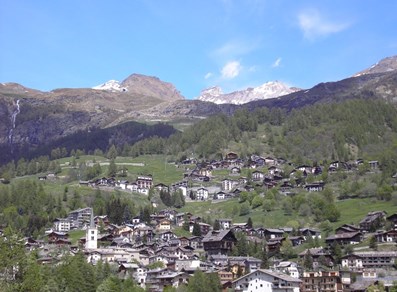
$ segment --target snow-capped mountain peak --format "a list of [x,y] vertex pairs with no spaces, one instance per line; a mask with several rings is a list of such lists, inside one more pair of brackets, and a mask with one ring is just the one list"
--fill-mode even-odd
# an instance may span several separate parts
[[301,89],[291,87],[281,82],[277,81],[271,81],[261,85],[257,87],[237,91],[225,94],[223,94],[221,87],[213,87],[203,90],[197,100],[212,102],[218,104],[223,104],[227,103],[234,104],[242,104],[247,103],[251,101],[263,99],[275,98],[284,95],[286,95]]
[[120,82],[115,80],[109,80],[109,81],[94,87],[91,89],[102,90],[103,90],[115,92],[122,92],[127,91],[127,88],[121,86]]

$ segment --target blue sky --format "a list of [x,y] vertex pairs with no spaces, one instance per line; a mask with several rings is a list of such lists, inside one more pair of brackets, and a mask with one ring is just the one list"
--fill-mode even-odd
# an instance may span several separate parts
[[0,82],[16,82],[29,87],[46,91],[66,87],[92,87],[112,79],[121,81],[133,73],[155,76],[174,85],[187,98],[193,98],[199,95],[202,89],[217,85],[227,92],[260,85],[268,81],[278,80],[299,88],[309,88],[320,82],[340,80],[370,66],[385,57],[397,55],[397,1],[354,0],[344,1],[340,0],[326,1],[311,0],[303,1],[263,0],[127,0],[123,1],[87,0],[60,0],[56,1],[40,0],[0,0]]

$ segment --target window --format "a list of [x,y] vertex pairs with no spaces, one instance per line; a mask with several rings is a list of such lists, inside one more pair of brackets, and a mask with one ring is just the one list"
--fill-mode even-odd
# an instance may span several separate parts
[[94,240],[94,236],[91,236],[91,240]]

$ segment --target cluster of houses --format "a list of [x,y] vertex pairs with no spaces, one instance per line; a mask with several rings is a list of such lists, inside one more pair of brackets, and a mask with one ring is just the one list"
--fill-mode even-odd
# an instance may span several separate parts
[[150,175],[144,175],[146,176],[140,175],[142,176],[138,176],[135,182],[130,182],[127,180],[117,180],[113,177],[109,178],[104,177],[91,181],[79,181],[80,185],[87,185],[93,187],[109,187],[116,188],[124,190],[128,190],[132,192],[147,195],[149,194],[149,190],[153,187],[153,177]]
[[[317,179],[322,173],[325,167],[321,166],[314,166],[302,165],[294,167],[290,173],[286,175],[283,170],[283,166],[289,164],[292,168],[292,165],[283,159],[277,159],[270,157],[264,157],[253,155],[247,160],[239,158],[236,153],[230,152],[222,160],[218,160],[199,162],[194,159],[188,159],[183,161],[178,167],[185,167],[186,172],[184,174],[183,179],[168,186],[162,183],[154,184],[152,175],[140,175],[133,183],[126,180],[116,180],[114,177],[110,178],[102,178],[92,181],[80,181],[80,185],[88,185],[94,187],[109,187],[141,194],[148,195],[151,188],[159,191],[164,190],[172,193],[180,190],[187,199],[200,200],[206,200],[211,199],[218,200],[222,200],[238,196],[243,191],[251,191],[256,187],[261,187],[265,190],[277,187],[283,194],[291,195],[303,189],[309,192],[315,192],[322,191],[326,184],[320,180],[305,183],[305,178],[310,175]],[[360,159],[350,163],[337,161],[331,162],[327,169],[328,173],[333,173],[339,171],[352,171],[365,162]],[[228,170],[228,176],[222,179],[213,175],[214,170]],[[369,161],[370,170],[376,170],[378,167],[378,161]],[[250,177],[240,175],[244,169],[249,171]],[[190,167],[193,163],[194,167]],[[203,187],[204,183],[207,187]]]
[[[356,250],[342,257],[339,266],[330,247],[336,243],[342,246],[358,244],[371,235],[380,243],[397,244],[397,214],[388,215],[382,211],[368,213],[360,222],[358,226],[345,224],[336,229],[334,234],[325,238],[326,247],[310,248],[298,254],[298,262],[282,261],[276,258],[284,241],[289,239],[294,246],[300,245],[310,239],[321,238],[321,234],[317,229],[303,228],[296,230],[289,228],[277,228],[251,227],[246,223],[234,223],[229,219],[218,219],[219,231],[203,222],[201,218],[189,213],[178,213],[174,210],[167,209],[151,215],[151,224],[142,222],[139,217],[131,218],[129,223],[118,226],[109,222],[107,216],[93,216],[92,209],[86,208],[69,212],[70,225],[86,230],[86,235],[80,239],[76,245],[72,245],[66,230],[62,231],[58,220],[54,220],[54,230],[48,233],[46,242],[27,239],[26,249],[39,249],[39,262],[44,264],[57,262],[50,251],[54,248],[68,249],[72,253],[82,250],[87,257],[87,261],[95,265],[100,261],[118,265],[119,277],[131,277],[142,287],[152,291],[161,291],[167,286],[177,287],[182,284],[186,284],[197,269],[207,273],[217,273],[224,290],[246,291],[364,291],[370,285],[380,280],[390,287],[393,277],[397,280],[397,274],[390,278],[378,276],[385,270],[392,272],[397,258],[397,251],[366,251]],[[261,269],[262,259],[246,256],[230,256],[237,243],[237,233],[244,233],[249,241],[258,243],[258,247],[265,244],[267,254],[272,257],[271,269]],[[201,235],[177,236],[174,232],[174,228],[189,224],[189,232],[193,232],[194,226],[200,226]],[[303,263],[308,256],[312,265],[311,269],[304,268]],[[388,220],[392,229],[380,231]],[[154,263],[163,263],[161,268],[154,268]]]
[[[320,248],[309,248],[298,254],[298,262],[284,261],[277,258],[285,241],[289,240],[294,248],[310,240],[321,238],[321,232],[311,228],[303,228],[296,230],[289,228],[277,228],[251,227],[246,223],[233,223],[231,219],[213,218],[218,220],[219,230],[204,222],[201,217],[188,213],[179,213],[175,210],[166,209],[150,215],[150,223],[143,223],[140,217],[133,218],[121,226],[117,226],[108,220],[107,216],[93,216],[91,207],[71,211],[67,217],[54,220],[53,228],[47,235],[47,240],[42,242],[28,239],[25,246],[29,249],[39,249],[39,262],[46,264],[58,260],[51,256],[51,249],[59,247],[66,248],[73,253],[79,250],[83,250],[89,262],[95,265],[99,261],[117,264],[119,269],[119,276],[132,278],[142,287],[150,291],[161,291],[167,286],[177,287],[182,284],[186,284],[197,269],[207,273],[217,273],[224,290],[243,291],[302,291],[306,292],[325,291],[364,291],[371,284],[379,280],[379,274],[393,270],[397,256],[397,252],[364,251],[356,250],[341,258],[338,265],[331,248],[337,244],[342,247],[356,245],[371,236],[380,244],[397,243],[397,214],[388,215],[382,211],[371,212],[359,222],[358,226],[346,224],[336,229],[335,233],[325,238],[325,246]],[[97,187],[110,187],[148,195],[150,189],[172,192],[180,190],[185,197],[196,200],[222,200],[236,196],[243,191],[250,191],[254,185],[269,189],[277,186],[286,195],[293,194],[296,187],[303,188],[310,192],[324,190],[324,182],[304,183],[304,178],[309,175],[318,176],[324,171],[323,167],[302,165],[294,168],[287,177],[281,168],[286,161],[269,157],[265,158],[253,155],[248,161],[241,160],[235,153],[228,153],[224,160],[199,163],[191,158],[181,163],[188,166],[183,179],[168,186],[161,183],[154,185],[152,176],[139,176],[135,182],[119,181],[113,178],[103,178],[93,181],[79,183]],[[270,269],[261,269],[264,260],[248,256],[230,256],[237,243],[237,233],[244,233],[249,241],[265,247],[267,253],[272,259]],[[329,165],[327,172],[350,171],[358,167],[363,161],[359,160],[352,163],[334,162]],[[74,229],[84,229],[87,235],[79,239],[78,244],[72,245],[67,232]],[[213,172],[217,169],[228,169],[229,176],[220,181],[214,179]],[[177,236],[174,231],[176,227],[187,227],[192,236]],[[242,168],[250,169],[250,177],[241,177]],[[304,268],[302,263],[310,257],[311,268]],[[368,164],[373,171],[378,167],[377,161],[372,161]],[[393,282],[386,277],[380,279],[389,287]],[[217,181],[216,186],[203,188],[202,184],[210,185],[212,181]],[[192,235],[193,231],[198,225],[201,235]],[[383,230],[387,221],[392,227],[388,230]],[[162,262],[162,268],[151,268]]]

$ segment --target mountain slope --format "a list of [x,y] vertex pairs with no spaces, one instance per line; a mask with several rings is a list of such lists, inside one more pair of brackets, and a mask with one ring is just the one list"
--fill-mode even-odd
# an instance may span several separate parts
[[381,60],[375,64],[370,67],[355,74],[353,77],[355,77],[367,74],[392,72],[391,71],[397,70],[397,56],[391,56],[393,57],[388,57]]
[[[4,149],[1,156],[18,160],[17,149],[39,148],[45,143],[61,139],[80,131],[88,131],[94,128],[101,129],[119,125],[128,121],[142,121],[146,122],[179,120],[192,121],[205,118],[220,113],[231,115],[238,109],[243,108],[254,110],[260,107],[277,108],[282,108],[288,111],[317,103],[328,103],[342,101],[353,98],[366,98],[370,99],[383,98],[397,103],[397,72],[394,68],[396,57],[391,57],[381,61],[377,65],[370,68],[357,76],[334,82],[321,83],[308,90],[301,90],[275,98],[256,100],[243,104],[217,103],[199,100],[185,100],[171,83],[164,82],[157,78],[137,74],[133,74],[121,82],[111,82],[99,89],[83,88],[72,89],[68,88],[58,89],[48,92],[43,92],[25,87],[15,83],[0,83],[0,150]],[[263,98],[268,92],[274,92],[278,86],[267,86],[224,95],[218,88],[213,88],[209,95],[216,96],[226,96],[231,101],[243,102],[243,98],[260,94]]]

